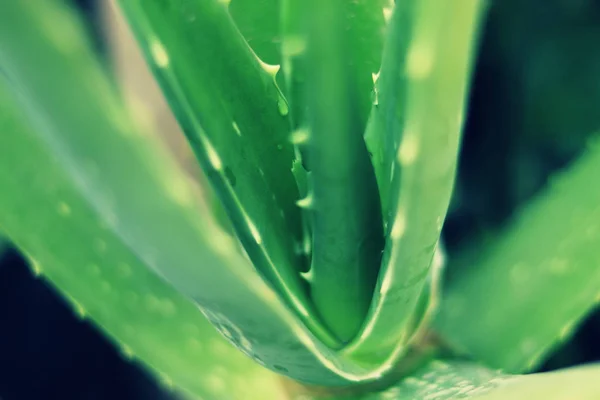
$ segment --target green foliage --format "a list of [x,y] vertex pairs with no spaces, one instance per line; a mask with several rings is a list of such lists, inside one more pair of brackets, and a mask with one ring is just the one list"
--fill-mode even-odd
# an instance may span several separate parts
[[[368,309],[377,277],[383,246],[383,228],[376,180],[363,137],[366,120],[361,111],[369,111],[358,99],[369,99],[372,88],[371,75],[377,66],[362,64],[348,56],[361,54],[358,29],[369,25],[361,17],[372,17],[364,11],[377,12],[383,21],[381,10],[352,3],[351,8],[345,1],[329,2],[299,2],[303,5],[288,5],[295,8],[307,7],[313,14],[292,37],[284,36],[284,41],[295,40],[307,47],[295,56],[304,60],[289,71],[291,87],[298,79],[294,75],[304,76],[305,93],[298,98],[291,97],[292,103],[306,104],[306,113],[303,120],[295,120],[300,125],[291,138],[301,151],[308,174],[309,192],[298,203],[310,216],[312,263],[308,273],[312,299],[325,321],[343,342],[347,342],[355,336],[363,321]],[[373,30],[365,33],[364,37],[372,37],[383,28],[375,25]],[[369,79],[370,85],[357,90],[353,85]],[[347,311],[340,313],[342,307]]]
[[[557,372],[528,375],[506,375],[472,362],[435,360],[415,371],[410,377],[403,380],[398,384],[381,392],[354,396],[342,396],[347,400],[427,399],[432,400],[472,399],[477,400],[517,400],[540,399],[565,400],[575,399],[582,400],[591,400],[596,399],[600,388],[596,379],[600,370],[600,365],[593,365],[569,369]],[[313,399],[326,400],[333,400],[341,398],[337,396],[323,396],[317,395]],[[298,400],[304,397],[297,397]]]
[[[498,368],[519,372],[533,369],[544,355],[558,342],[568,338],[577,324],[600,300],[600,270],[596,267],[600,261],[596,245],[600,231],[599,212],[600,192],[588,184],[594,180],[600,165],[600,148],[595,140],[588,147],[585,154],[565,171],[552,178],[550,186],[516,215],[514,221],[488,243],[480,244],[485,249],[454,261],[464,266],[462,271],[448,283],[436,325],[440,332],[457,347]],[[578,189],[583,187],[587,188],[584,197]],[[474,320],[473,315],[482,316]],[[507,324],[510,319],[516,323]]]
[[[158,76],[170,102],[175,104],[173,110],[197,155],[198,159],[232,220],[237,234],[257,269],[269,280],[288,301],[290,306],[301,309],[298,315],[307,315],[302,310],[310,305],[297,273],[299,260],[293,249],[301,240],[300,213],[295,203],[299,196],[292,174],[293,150],[289,139],[288,107],[274,80],[277,67],[271,68],[260,61],[237,31],[223,4],[215,1],[179,2],[123,1],[123,7],[149,62]],[[312,319],[308,318],[304,322],[314,326]]]
[[[121,0],[119,4],[214,192],[204,196],[146,127],[137,125],[127,111],[116,87],[87,40],[84,27],[61,1],[3,2],[0,11],[0,229],[28,258],[35,273],[51,281],[70,301],[79,316],[90,316],[129,357],[139,358],[165,382],[207,399],[350,398],[369,400],[406,399],[591,398],[598,395],[597,366],[532,376],[508,375],[488,367],[527,373],[598,301],[597,213],[600,194],[590,184],[600,163],[600,148],[595,144],[519,214],[512,225],[481,246],[482,251],[451,260],[451,264],[468,265],[450,278],[440,296],[442,255],[440,236],[453,188],[473,53],[484,8],[481,0],[436,1],[258,0]],[[234,230],[225,231],[211,202],[215,194]],[[296,395],[269,369],[306,384]],[[464,353],[488,365],[459,360],[455,353]],[[452,347],[442,353],[438,338]],[[428,323],[440,302],[434,325]]]
[[428,279],[435,285],[435,272],[430,269],[452,190],[472,47],[481,5],[478,1],[466,0],[441,6],[435,1],[408,2],[395,7],[389,26],[389,39],[384,52],[382,66],[376,89],[377,98],[366,134],[367,145],[372,153],[383,204],[383,216],[386,229],[386,246],[383,254],[382,267],[371,313],[358,340],[350,346],[351,351],[364,354],[387,348],[401,353],[421,321],[417,304]]
[[[202,313],[222,332],[237,332],[229,339],[245,352],[273,369],[285,371],[307,381],[338,382],[344,381],[318,358],[335,359],[334,352],[309,335],[306,328],[285,308],[243,255],[237,243],[221,230],[187,178],[161,150],[153,136],[144,134],[131,123],[112,86],[88,47],[81,40],[81,27],[74,22],[72,14],[48,1],[45,6],[35,7],[18,3],[3,6],[1,30],[3,67],[7,99],[16,100],[25,110],[27,120],[34,124],[34,140],[59,163],[63,173],[97,214],[101,225],[119,238],[123,246],[132,250],[148,268],[177,288],[179,292],[202,308],[196,308],[197,318],[203,318]],[[20,240],[21,235],[28,235],[39,244],[43,234],[19,223],[18,219],[29,211],[16,209],[20,203],[16,201],[1,208],[0,226],[22,251],[35,259],[41,259],[30,243]],[[41,23],[48,14],[68,32],[70,51],[66,52],[49,32],[52,27]],[[20,155],[19,148],[27,137],[19,135],[3,135],[2,152]],[[27,178],[18,176],[16,167],[3,167],[7,179],[17,179],[25,192]],[[46,171],[37,156],[11,158],[4,154],[3,160],[30,160],[30,164]],[[39,212],[55,214],[62,204],[39,207]],[[59,258],[54,262],[68,270],[80,265]],[[35,60],[39,57],[45,60],[45,74],[38,75]],[[91,246],[96,238],[92,236],[79,236]],[[358,373],[364,370],[350,364],[349,370]],[[87,298],[76,298],[87,309]],[[75,208],[66,201],[66,208]],[[135,353],[137,343],[131,343]]]
[[[274,135],[283,134],[287,144],[307,141],[300,148],[307,173],[307,197],[293,199],[301,205],[314,205],[302,228],[305,236],[296,242],[296,248],[304,249],[308,234],[312,236],[312,270],[308,273],[310,288],[300,282],[302,266],[290,267],[279,256],[287,248],[271,225],[278,217],[251,213],[250,206],[272,212],[278,208],[232,193],[224,167],[242,160],[254,169],[269,160],[265,156],[247,161],[249,145],[262,146],[262,142],[237,147],[231,143],[245,139],[246,122],[232,117],[232,112],[215,109],[212,99],[251,84],[230,78],[256,71],[255,79],[265,84],[256,88],[276,88],[273,79],[264,81],[264,71],[277,71],[251,56],[237,59],[223,56],[228,48],[240,55],[251,54],[231,27],[223,4],[212,1],[187,3],[147,1],[123,3],[124,10],[180,121],[189,138],[210,137],[210,143],[221,141],[221,147],[206,147],[207,140],[191,140],[199,159],[218,191],[226,186],[221,198],[234,221],[238,220],[238,234],[251,259],[319,340],[311,343],[301,338],[294,359],[308,358],[301,352],[308,351],[327,369],[346,380],[360,381],[372,378],[391,368],[406,349],[427,307],[415,307],[426,302],[427,295],[421,293],[429,275],[429,266],[436,248],[419,235],[414,247],[427,249],[406,295],[404,278],[390,270],[372,301],[371,315],[357,340],[341,353],[331,352],[341,344],[326,330],[329,323],[342,341],[349,341],[360,326],[372,293],[381,247],[378,199],[373,192],[375,183],[361,137],[367,122],[360,117],[361,99],[370,97],[364,83],[349,92],[344,90],[368,78],[371,85],[376,47],[358,41],[367,25],[374,39],[381,35],[384,7],[376,11],[361,3],[351,6],[314,4],[323,20],[287,20],[309,4],[283,3],[284,31],[282,46],[292,105],[303,104],[290,123],[296,128],[291,137],[288,128],[278,128],[277,122],[287,115],[287,100],[283,117],[272,112],[283,109],[273,96],[268,110],[269,92],[254,91],[254,103],[261,105],[261,96],[266,96],[266,106],[252,112],[253,116],[265,115],[264,121],[274,121],[267,131]],[[437,64],[431,76],[420,75],[415,91],[426,94],[423,101],[414,105],[416,116],[425,111],[427,98],[439,91],[449,90],[449,110],[441,102],[438,113],[455,116],[461,113],[472,42],[480,3],[469,1],[454,10],[442,9],[443,17],[420,29],[433,38],[425,46],[444,46],[438,40],[455,42],[451,49],[458,63]],[[434,244],[439,238],[440,226],[450,193],[454,164],[441,162],[445,174],[440,197],[435,197],[433,218],[428,209],[416,216],[416,224],[426,224],[432,231]],[[399,138],[402,129],[396,121],[404,112],[384,103],[391,94],[384,99],[383,112],[374,107],[374,119],[390,120],[390,126],[377,125],[373,134]],[[331,384],[336,382],[321,371],[308,375],[293,365],[284,365],[290,376],[316,383]],[[405,21],[420,18],[433,10],[429,5],[408,16],[398,8],[394,26],[401,27]],[[383,75],[396,76],[399,68],[392,62],[404,54],[392,44],[389,51],[390,67]],[[233,323],[258,343],[273,342],[266,334],[252,335],[244,321],[233,319]],[[454,35],[444,36],[452,19],[459,16],[465,19],[465,28]],[[344,55],[356,49],[367,54],[364,65]],[[277,196],[277,191],[271,192],[257,183],[247,186],[261,195]],[[237,97],[231,96],[218,102],[234,109],[242,104]],[[210,117],[211,121],[222,119],[227,129],[219,130],[201,121]],[[461,124],[455,124],[442,133],[457,138]],[[262,323],[271,330],[282,321],[281,316]],[[457,139],[447,151],[448,157],[455,160]],[[300,181],[304,172],[298,167],[293,177]],[[191,125],[187,122],[197,113],[199,124]],[[392,241],[385,253],[389,257],[396,245]],[[306,367],[319,371],[313,361],[307,361]],[[211,154],[219,160],[218,167],[210,163]],[[154,40],[161,44],[161,51],[157,57]],[[395,157],[389,161],[389,167],[401,163]],[[339,38],[331,43],[320,37]],[[438,164],[425,161],[434,171]],[[400,183],[394,183],[396,192],[401,192]],[[341,305],[348,309],[344,314],[338,311]],[[280,191],[284,197],[294,192]],[[355,34],[341,35],[347,29]],[[409,185],[421,186],[409,179]],[[254,178],[244,177],[250,184]],[[237,129],[230,129],[233,120]]]
[[[92,205],[76,179],[69,173],[74,171],[63,163],[63,153],[56,152],[43,140],[48,131],[40,131],[31,121],[40,114],[22,112],[24,104],[9,93],[7,81],[2,77],[0,89],[0,127],[5,134],[0,135],[0,178],[4,191],[0,199],[0,225],[29,259],[34,273],[48,279],[62,291],[80,317],[91,317],[96,324],[109,332],[126,357],[138,358],[154,368],[165,385],[177,385],[199,395],[214,399],[247,398],[247,392],[256,394],[256,399],[277,398],[277,387],[266,383],[273,379],[269,373],[224,341],[198,309],[148,268],[147,256],[124,241],[117,229]],[[239,337],[235,331],[231,331],[230,338]]]

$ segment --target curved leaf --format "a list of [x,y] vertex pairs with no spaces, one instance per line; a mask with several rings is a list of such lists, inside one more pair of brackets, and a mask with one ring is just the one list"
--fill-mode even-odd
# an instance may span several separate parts
[[[254,394],[254,399],[278,398],[280,390],[276,384],[276,376],[252,361],[223,339],[196,306],[149,270],[144,259],[133,252],[112,229],[107,229],[107,220],[94,209],[51,150],[40,141],[26,115],[18,111],[13,97],[8,95],[5,78],[0,78],[0,184],[4,193],[0,197],[0,226],[29,259],[34,273],[48,279],[61,290],[81,318],[90,316],[113,340],[125,357],[139,359],[151,367],[164,385],[176,385],[196,395],[214,399],[249,398],[248,393]],[[233,340],[240,340],[237,331],[223,331]]]
[[224,3],[216,0],[182,1],[135,0],[119,2],[142,49],[199,161],[230,216],[237,234],[254,265],[276,289],[287,303],[320,338],[333,346],[336,342],[318,321],[306,294],[306,288],[298,273],[302,266],[301,258],[296,252],[302,241],[302,222],[296,202],[300,196],[292,172],[294,153],[288,139],[289,127],[287,104],[274,81],[276,70],[265,64],[255,55],[235,26]]
[[[342,0],[337,6],[338,18],[344,32],[345,47],[341,49],[346,78],[345,87],[355,103],[353,119],[357,125],[356,129],[362,132],[365,128],[373,97],[373,74],[379,71],[385,34],[385,13],[390,12],[393,6],[391,0],[366,0],[350,1]],[[282,0],[281,9],[281,41],[282,63],[290,105],[294,129],[304,126],[306,120],[307,95],[305,89],[307,74],[307,51],[309,21],[317,14],[310,3],[297,0]],[[316,3],[321,7],[326,3]],[[322,38],[327,42],[327,37]]]
[[281,43],[279,17],[281,4],[281,0],[232,0],[229,4],[229,11],[236,25],[246,40],[248,44],[258,56],[262,60],[267,64],[276,65],[281,65],[281,55],[280,51]]
[[523,400],[537,399],[554,400],[569,400],[573,399],[582,400],[594,400],[600,398],[600,386],[598,378],[600,375],[600,367],[597,363],[591,365],[546,373],[521,376],[490,392],[485,395],[476,397],[477,400],[502,400],[506,399]]
[[345,351],[366,358],[386,354],[389,360],[395,360],[405,351],[419,324],[414,313],[427,281],[432,279],[430,269],[451,195],[459,144],[464,104],[470,72],[470,63],[483,2],[479,0],[464,0],[440,3],[436,0],[426,0],[417,2],[401,2],[396,5],[390,23],[381,72],[377,82],[377,101],[373,107],[366,138],[369,149],[373,154],[373,160],[382,198],[387,239],[380,274],[370,312],[359,336]]
[[437,328],[451,344],[495,367],[517,372],[532,370],[552,347],[569,337],[580,320],[600,302],[600,254],[597,249],[600,242],[600,188],[594,184],[600,165],[600,147],[597,142],[589,147],[587,152],[571,166],[552,180],[550,186],[516,215],[510,225],[490,244],[477,246],[477,252],[454,262],[461,266],[461,272],[448,282],[436,324]]
[[136,41],[118,7],[114,1],[100,3],[100,14],[102,19],[104,38],[106,42],[107,58],[125,102],[131,112],[132,119],[139,125],[142,130],[158,135],[167,146],[186,172],[191,175],[198,184],[203,196],[211,205],[211,209],[220,226],[230,234],[234,235],[231,222],[220,201],[207,181],[186,138],[173,115],[138,46]]
[[[131,123],[105,74],[90,51],[81,28],[74,20],[72,14],[54,2],[48,1],[34,6],[28,3],[3,3],[0,9],[0,60],[9,90],[26,112],[26,119],[32,124],[29,136],[9,133],[1,136],[2,161],[11,160],[16,165],[3,167],[5,181],[12,182],[17,200],[3,196],[2,200],[12,202],[0,208],[0,224],[25,253],[42,261],[41,253],[51,251],[44,244],[47,239],[38,233],[29,235],[28,227],[20,225],[14,218],[22,213],[36,215],[35,210],[54,213],[58,210],[75,210],[67,197],[62,204],[43,203],[43,191],[37,198],[42,207],[33,202],[19,204],[31,188],[24,184],[26,177],[13,177],[18,167],[36,170],[41,174],[48,170],[59,176],[39,178],[49,185],[59,177],[87,201],[105,230],[120,239],[123,246],[128,247],[143,264],[173,284],[179,292],[192,299],[222,333],[235,332],[234,343],[241,349],[270,368],[306,381],[342,383],[347,379],[361,380],[366,373],[364,368],[337,360],[335,354],[309,333],[303,325],[279,300],[238,250],[238,244],[220,230],[206,206],[195,194],[195,189],[169,158],[159,149],[154,135],[145,135]],[[26,151],[29,147],[41,149],[36,164],[17,165],[18,160],[28,160]],[[82,235],[81,239],[93,244],[96,237]],[[80,264],[65,262],[64,269],[73,268]],[[59,265],[60,259],[51,262]]]
[[[239,244],[222,231],[186,177],[158,144],[154,135],[147,135],[132,123],[110,82],[91,51],[81,27],[59,1],[46,1],[34,5],[27,2],[5,2],[0,4],[0,62],[6,103],[16,105],[3,107],[5,119],[18,109],[28,124],[23,134],[11,134],[13,127],[0,136],[1,184],[11,196],[0,196],[0,228],[65,291],[119,338],[125,338],[129,347],[143,359],[159,367],[166,358],[169,379],[184,386],[195,370],[176,369],[172,365],[189,362],[189,355],[160,342],[169,342],[166,333],[154,332],[150,317],[126,339],[123,326],[137,317],[133,314],[110,313],[129,304],[125,294],[115,288],[119,283],[116,273],[96,282],[96,277],[81,276],[87,267],[93,272],[105,255],[90,259],[89,246],[98,252],[113,244],[130,252],[125,264],[144,264],[153,274],[136,265],[141,281],[130,285],[158,285],[157,274],[178,290],[164,289],[159,299],[149,298],[150,306],[171,311],[173,303],[184,304],[181,294],[196,303],[181,318],[197,324],[203,314],[242,351],[267,367],[302,381],[326,385],[339,385],[379,378],[392,366],[378,363],[363,364],[337,353],[317,339],[264,281],[239,250]],[[116,296],[103,307],[105,300],[89,287],[94,283]],[[150,353],[153,346],[165,346],[158,359]],[[119,268],[119,259],[107,258],[108,266]],[[65,237],[68,247],[55,254],[56,249]],[[70,246],[71,237],[78,240],[81,246]],[[54,185],[64,187],[61,192],[52,192]],[[80,211],[83,219],[77,222]]]
[[[302,5],[311,11],[311,15],[296,35],[296,40],[304,40],[306,44],[305,54],[296,56],[305,58],[304,71],[297,63],[291,73],[292,77],[301,74],[306,77],[306,98],[294,99],[306,105],[306,120],[302,122],[302,130],[293,136],[304,135],[296,143],[307,159],[309,191],[307,197],[298,203],[309,217],[312,239],[312,256],[309,280],[311,296],[317,309],[333,332],[345,343],[352,339],[360,327],[369,306],[377,276],[383,245],[383,231],[380,206],[375,176],[363,138],[364,121],[359,113],[365,99],[369,99],[368,92],[355,90],[362,77],[370,78],[371,72],[366,63],[357,63],[355,52],[364,44],[355,37],[357,29],[366,34],[366,42],[377,42],[376,37],[381,36],[375,23],[372,30],[365,29],[373,12],[383,20],[381,9],[360,3],[342,1],[309,1]],[[299,4],[289,4],[288,7],[301,8]]]

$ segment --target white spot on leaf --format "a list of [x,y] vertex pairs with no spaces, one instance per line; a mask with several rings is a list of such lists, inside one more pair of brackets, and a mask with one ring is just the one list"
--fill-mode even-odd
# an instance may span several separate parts
[[127,345],[123,344],[121,346],[121,352],[126,359],[128,360],[132,360],[134,356],[133,350]]
[[157,39],[152,39],[150,42],[150,49],[151,55],[154,61],[158,67],[162,68],[166,68],[169,64],[169,57],[164,47],[161,42]]
[[71,210],[70,206],[66,203],[64,202],[60,202],[58,206],[58,211],[61,216],[68,216],[71,214]]
[[381,285],[380,290],[379,290],[381,294],[386,294],[389,290],[393,281],[393,275],[388,271],[385,275]]
[[406,72],[409,77],[415,80],[421,80],[427,78],[430,74],[433,67],[434,59],[434,54],[430,46],[416,43],[410,47],[408,54],[406,68]]
[[36,277],[39,277],[42,273],[42,269],[40,263],[33,259],[30,259],[29,262],[31,269],[33,273]]
[[568,270],[568,263],[566,259],[560,258],[556,258],[551,260],[549,264],[549,271],[557,275],[561,275],[567,272]]
[[572,334],[576,325],[577,321],[573,320],[575,321],[571,321],[564,325],[559,334],[559,338],[562,342],[563,341],[569,338]]
[[262,238],[255,224],[248,218],[247,221],[246,221],[251,234],[257,244],[261,244],[262,242]]
[[399,211],[396,216],[394,223],[392,227],[391,236],[392,239],[396,240],[400,238],[404,235],[406,228],[406,220],[405,216],[404,211]]
[[393,8],[391,7],[385,7],[384,9],[383,7],[383,13],[384,19],[387,23],[391,19],[393,11]]
[[305,143],[308,141],[310,135],[308,129],[298,129],[292,133],[290,138],[292,143],[297,145]]
[[285,56],[292,57],[300,55],[305,52],[307,46],[305,38],[301,36],[297,35],[288,35],[283,38],[282,47],[282,52]]
[[223,169],[223,165],[221,160],[218,154],[208,139],[204,138],[203,139],[203,143],[206,150],[207,156],[209,161],[211,165],[215,170],[220,171]]
[[418,157],[419,147],[419,140],[417,135],[409,131],[405,132],[405,136],[400,145],[398,152],[398,159],[399,163],[403,166],[408,166],[414,163]]
[[241,131],[239,127],[235,121],[232,124],[234,130],[238,136],[242,136]]

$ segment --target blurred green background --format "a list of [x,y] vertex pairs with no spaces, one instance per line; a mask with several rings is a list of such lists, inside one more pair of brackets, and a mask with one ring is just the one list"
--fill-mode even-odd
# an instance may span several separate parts
[[[444,239],[449,257],[477,246],[483,238],[492,238],[518,208],[546,185],[556,171],[564,168],[584,150],[589,137],[600,132],[600,1],[594,0],[490,0],[489,14],[483,29],[473,82],[456,189],[449,216],[444,227]],[[35,279],[16,250],[9,247],[0,254],[0,400],[36,399],[173,399],[181,396],[159,386],[140,366],[122,359],[108,341],[87,322],[77,319],[57,294],[42,281]],[[595,312],[581,325],[572,339],[561,346],[544,362],[543,371],[600,359],[600,312]],[[88,20],[91,31],[98,37],[97,45],[99,53],[107,55],[96,0],[72,0]]]

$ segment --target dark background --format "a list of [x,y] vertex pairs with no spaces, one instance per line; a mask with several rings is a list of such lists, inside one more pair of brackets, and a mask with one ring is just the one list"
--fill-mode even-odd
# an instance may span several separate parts
[[[588,137],[600,131],[600,0],[492,0],[490,13],[485,25],[476,67],[455,195],[444,229],[444,237],[449,256],[470,246],[478,237],[492,233],[503,225],[520,205],[541,189],[552,174],[565,167],[583,151]],[[177,395],[162,388],[139,366],[121,358],[109,342],[88,323],[78,319],[55,292],[42,280],[35,279],[16,250],[10,248],[0,256],[0,400],[38,399],[172,399]],[[547,359],[540,370],[548,370],[600,359],[600,313],[595,312],[581,325],[575,336]],[[97,30],[93,0],[73,1],[88,19],[92,30]],[[104,44],[98,40],[98,47],[101,52]]]

